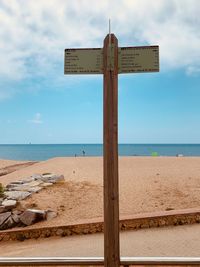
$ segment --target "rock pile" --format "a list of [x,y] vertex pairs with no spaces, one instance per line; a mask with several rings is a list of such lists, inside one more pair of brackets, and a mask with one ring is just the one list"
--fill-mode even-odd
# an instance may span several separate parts
[[57,175],[49,173],[39,175],[41,174],[35,174],[31,176],[24,179],[9,183],[6,187],[4,193],[4,197],[0,198],[0,230],[5,230],[17,226],[21,226],[30,225],[35,223],[41,220],[54,218],[57,215],[56,212],[49,210],[48,211],[29,209],[22,211],[16,210],[17,205],[20,201],[25,199],[34,193],[37,193],[46,187],[51,186],[56,183],[64,181],[64,175]]

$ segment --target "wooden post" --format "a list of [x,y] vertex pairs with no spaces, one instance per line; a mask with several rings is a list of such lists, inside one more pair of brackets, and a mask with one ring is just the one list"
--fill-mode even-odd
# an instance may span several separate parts
[[120,264],[119,237],[119,206],[118,173],[118,41],[114,34],[108,34],[104,40],[103,54],[104,64],[104,98],[103,96],[104,104],[104,136],[103,134],[104,140],[104,267],[118,267]]

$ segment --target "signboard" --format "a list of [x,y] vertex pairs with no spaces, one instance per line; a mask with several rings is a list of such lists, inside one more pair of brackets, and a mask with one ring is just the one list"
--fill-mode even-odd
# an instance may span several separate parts
[[118,73],[137,73],[146,72],[158,72],[159,70],[159,46],[142,46],[140,47],[124,47],[118,48]]
[[83,48],[81,49],[65,49],[65,59],[64,74],[103,74],[103,49],[97,48]]

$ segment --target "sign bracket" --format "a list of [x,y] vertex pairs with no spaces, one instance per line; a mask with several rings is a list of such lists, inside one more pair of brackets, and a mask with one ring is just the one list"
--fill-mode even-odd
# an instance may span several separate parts
[[114,70],[114,65],[115,55],[114,57],[115,53],[114,46],[113,44],[109,44],[107,54],[107,62],[108,62],[107,66],[107,70],[112,71]]

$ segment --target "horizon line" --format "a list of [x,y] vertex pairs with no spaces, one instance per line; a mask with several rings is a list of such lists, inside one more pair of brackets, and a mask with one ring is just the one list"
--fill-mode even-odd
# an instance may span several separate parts
[[[11,144],[8,143],[4,144],[0,144],[1,145],[103,145],[103,143],[9,143]],[[200,143],[118,143],[118,145],[200,145]]]

